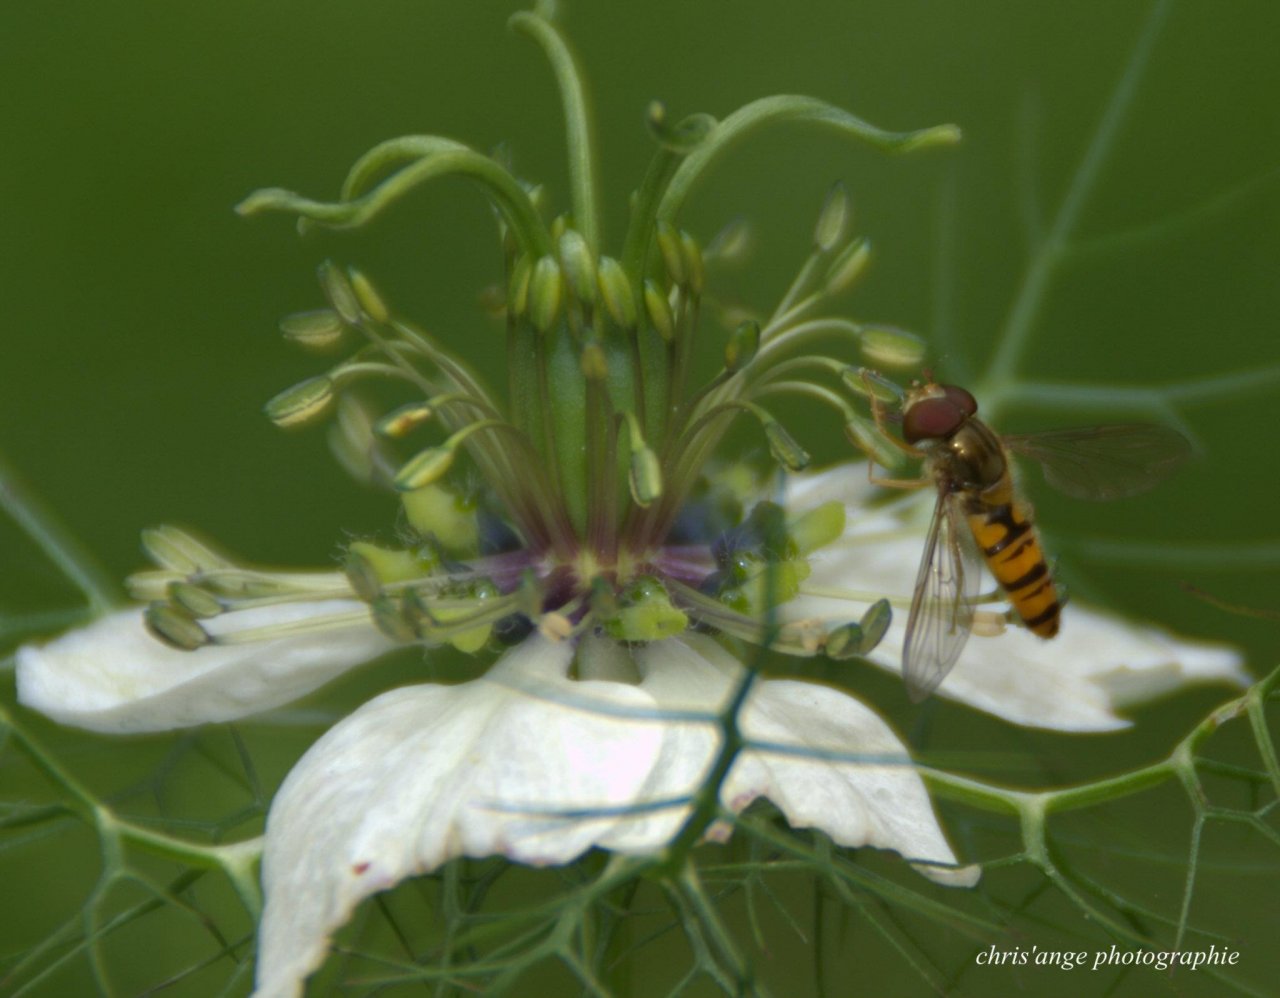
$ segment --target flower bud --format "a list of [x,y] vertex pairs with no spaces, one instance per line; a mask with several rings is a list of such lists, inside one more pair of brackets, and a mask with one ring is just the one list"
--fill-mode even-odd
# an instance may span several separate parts
[[269,419],[279,427],[288,428],[305,425],[327,414],[335,399],[333,381],[327,376],[318,376],[299,383],[278,394],[266,403],[264,410]]

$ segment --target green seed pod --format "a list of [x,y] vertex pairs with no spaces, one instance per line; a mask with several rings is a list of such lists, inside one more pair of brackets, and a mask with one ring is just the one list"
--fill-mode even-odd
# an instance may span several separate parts
[[534,267],[529,283],[529,317],[536,329],[544,333],[551,329],[557,319],[563,294],[563,279],[560,268],[554,257],[544,256],[538,260]]
[[288,428],[305,425],[327,414],[335,400],[334,383],[328,376],[318,376],[299,383],[278,394],[266,403],[264,410],[269,419],[278,426]]
[[660,337],[666,342],[670,342],[674,339],[675,331],[675,320],[667,297],[653,280],[646,279],[644,283],[644,299],[646,308],[651,324]]
[[829,191],[816,223],[814,234],[815,249],[823,253],[831,252],[845,237],[851,214],[848,194],[843,182],[836,182]]
[[861,238],[850,243],[833,259],[825,275],[824,290],[827,295],[835,296],[850,288],[864,272],[870,260],[871,246],[867,239]]
[[569,228],[559,240],[560,255],[567,285],[571,294],[585,304],[593,303],[597,293],[597,274],[594,260],[585,240],[579,232]]
[[360,319],[360,304],[346,275],[331,261],[326,261],[319,267],[319,277],[322,288],[332,307],[347,324],[356,325]]
[[297,313],[284,317],[280,322],[280,330],[286,339],[309,349],[323,349],[334,345],[341,337],[345,328],[339,315],[332,310],[325,309]]
[[167,594],[170,602],[184,611],[193,618],[204,619],[216,617],[223,612],[224,607],[215,595],[200,587],[186,582],[176,581],[169,584]]
[[384,300],[369,279],[361,272],[351,267],[349,271],[351,287],[358,302],[365,313],[377,323],[387,323],[390,318],[390,312]]
[[669,222],[663,221],[657,224],[657,243],[669,276],[673,284],[684,287],[688,282],[688,275],[679,234]]
[[441,446],[424,449],[404,464],[396,475],[393,484],[398,491],[407,492],[421,488],[438,480],[447,473],[454,461],[455,453],[453,448]]
[[637,321],[636,307],[630,284],[619,262],[612,258],[604,257],[599,261],[598,274],[598,282],[601,297],[610,316],[619,327],[626,329],[634,328]]
[[863,327],[861,335],[861,352],[866,361],[879,367],[896,368],[916,368],[924,361],[927,346],[921,338],[905,330],[888,326]]
[[211,642],[210,637],[200,624],[183,610],[170,604],[158,602],[150,605],[144,613],[144,623],[151,635],[165,644],[182,651],[193,651]]
[[756,355],[759,346],[760,328],[758,323],[750,319],[739,324],[730,335],[725,348],[725,369],[734,374],[749,365]]

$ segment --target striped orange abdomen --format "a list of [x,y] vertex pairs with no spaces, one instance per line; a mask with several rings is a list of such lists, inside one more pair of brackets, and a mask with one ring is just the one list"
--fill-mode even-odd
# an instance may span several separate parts
[[1058,594],[1028,508],[1014,496],[1006,475],[996,486],[970,498],[965,510],[969,525],[989,568],[1029,630],[1043,638],[1051,638],[1058,633],[1061,610]]

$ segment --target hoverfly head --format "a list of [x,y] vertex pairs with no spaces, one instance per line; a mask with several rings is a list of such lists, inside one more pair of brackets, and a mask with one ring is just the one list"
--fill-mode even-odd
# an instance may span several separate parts
[[914,386],[908,394],[903,417],[903,439],[911,445],[923,441],[948,439],[969,418],[977,413],[977,403],[973,396],[966,390],[957,386],[940,384],[930,381],[922,386]]

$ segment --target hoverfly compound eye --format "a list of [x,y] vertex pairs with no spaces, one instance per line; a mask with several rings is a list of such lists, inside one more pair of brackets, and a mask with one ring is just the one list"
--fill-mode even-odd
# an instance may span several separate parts
[[[919,400],[909,407],[903,417],[903,439],[910,444],[914,444],[922,440],[939,440],[949,438],[971,414],[946,395]],[[972,396],[958,388],[972,403]]]
[[976,400],[972,394],[965,389],[954,385],[942,385],[942,389],[946,399],[963,412],[967,416],[974,416],[978,408]]

